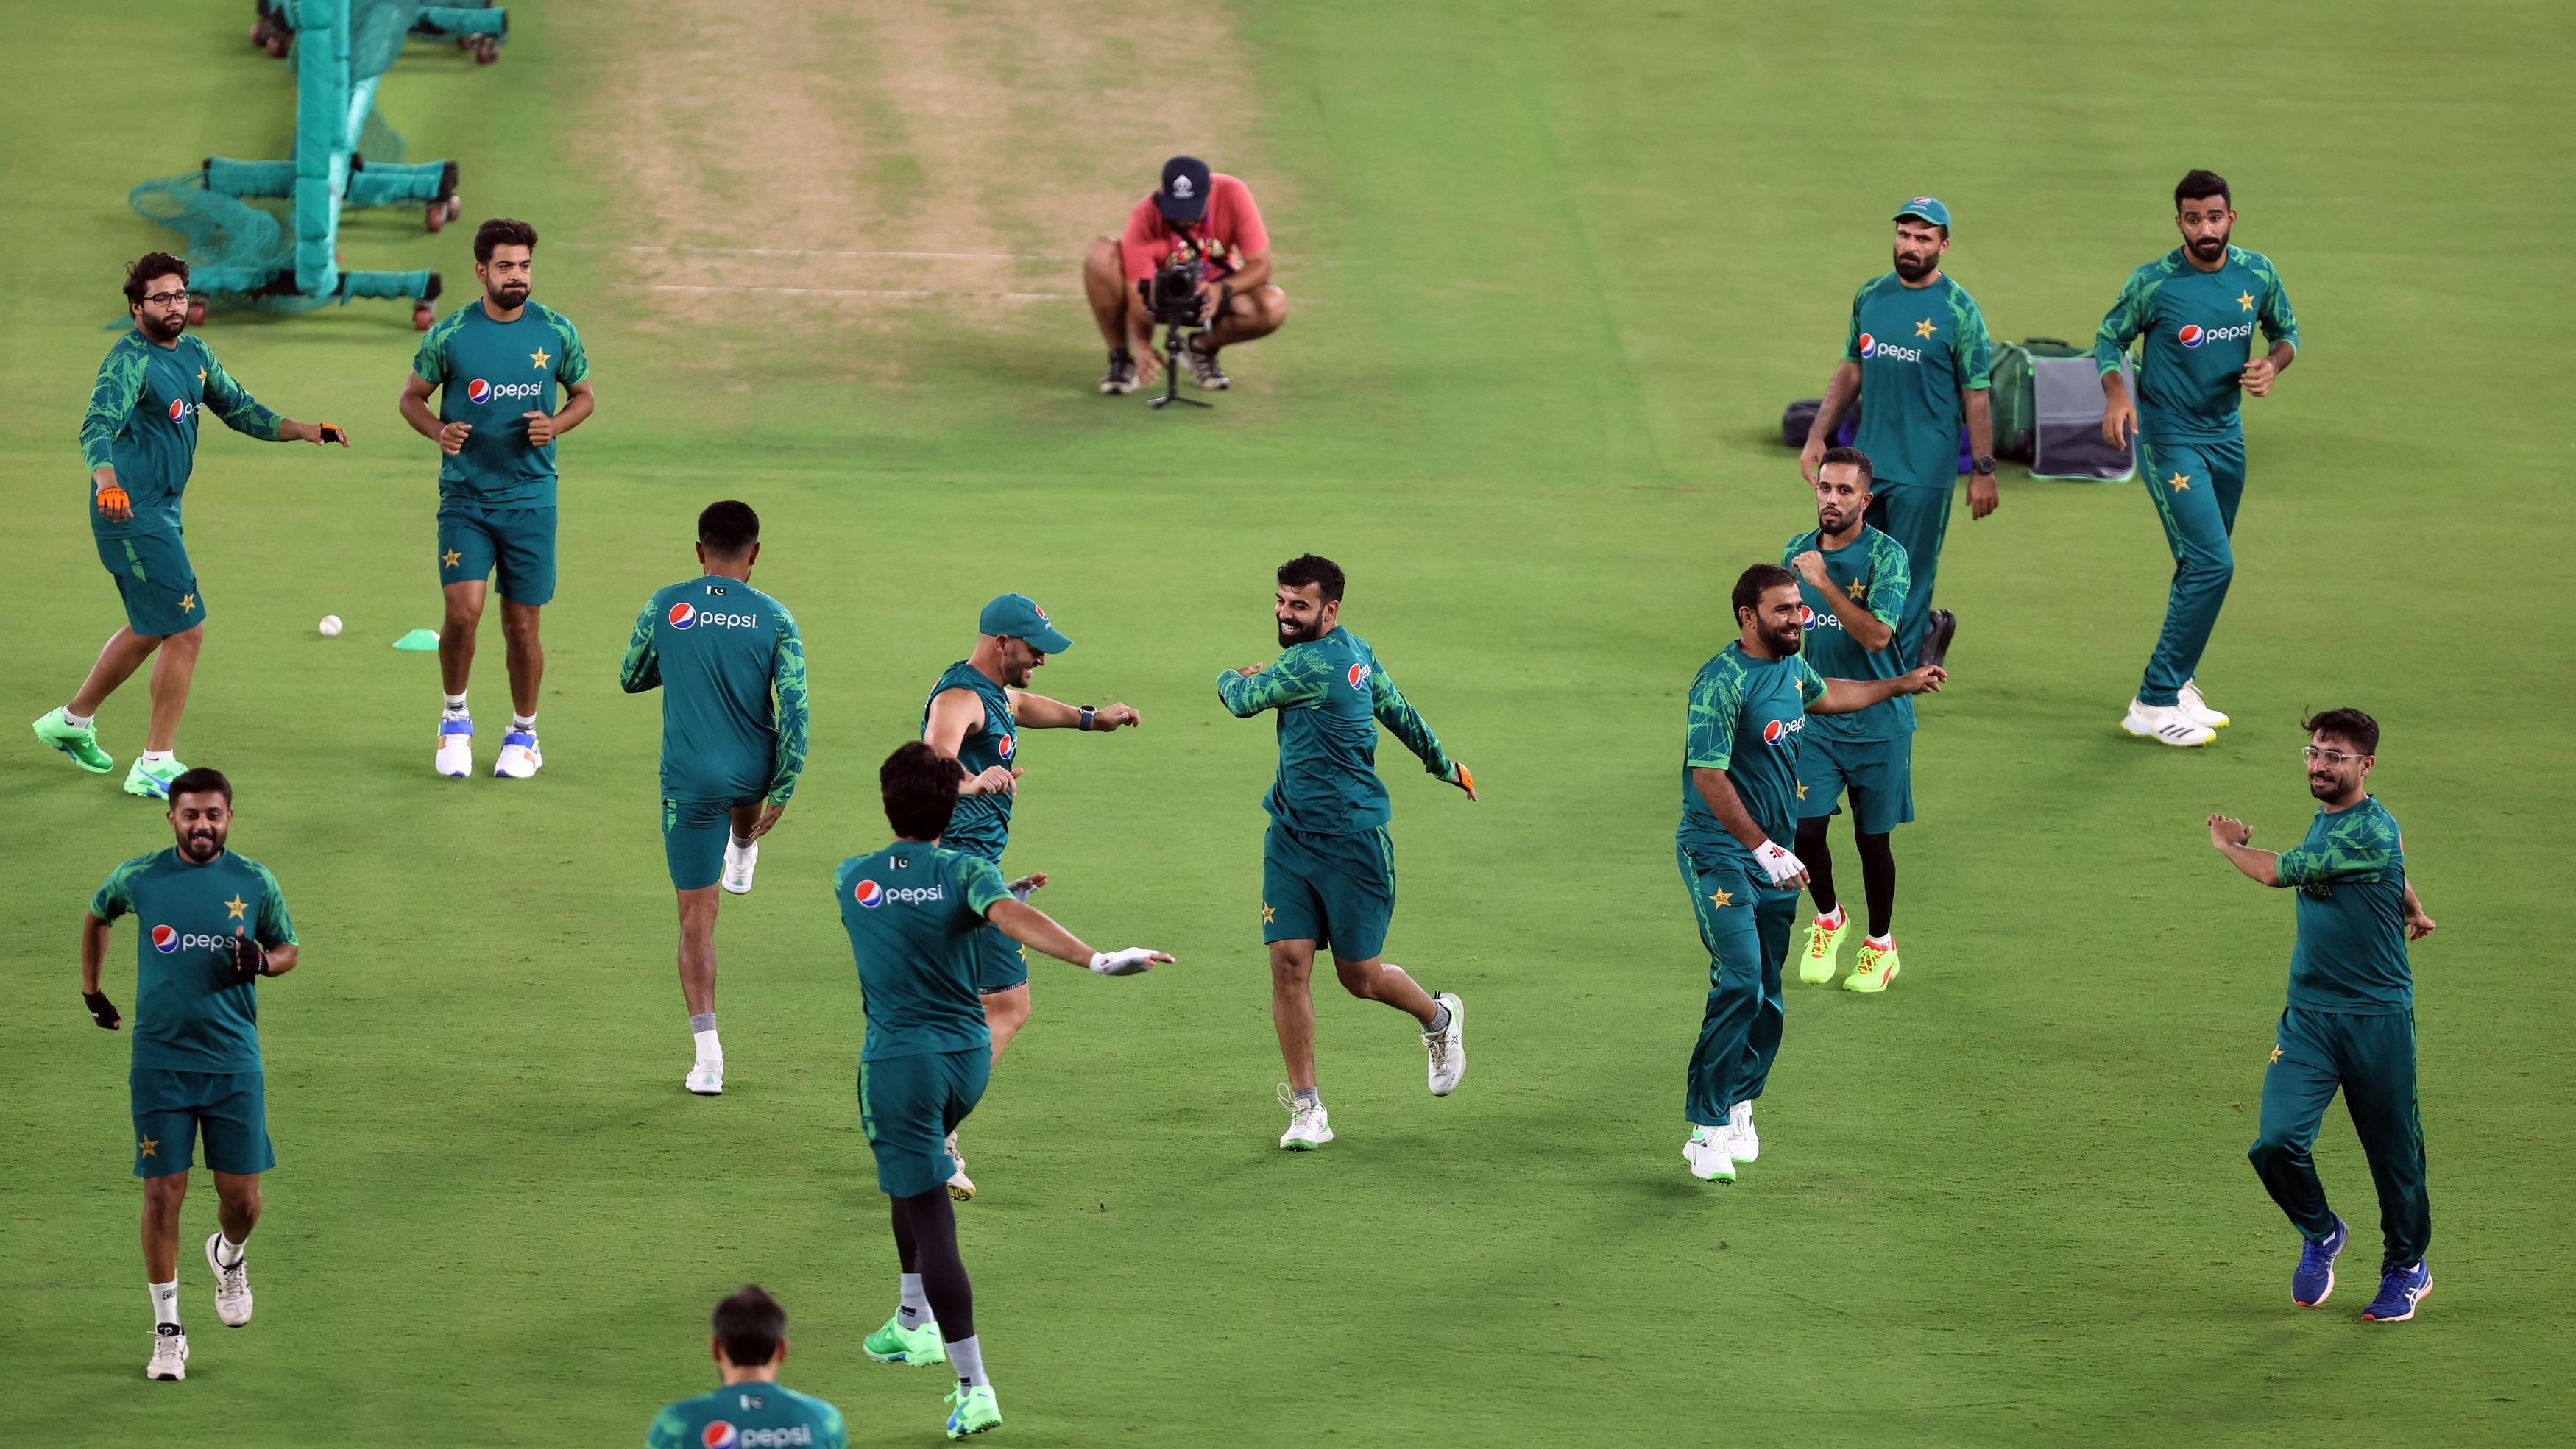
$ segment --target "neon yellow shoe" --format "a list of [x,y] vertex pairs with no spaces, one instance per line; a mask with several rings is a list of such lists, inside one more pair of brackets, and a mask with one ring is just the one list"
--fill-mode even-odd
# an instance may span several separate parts
[[68,724],[66,707],[58,707],[33,723],[33,731],[39,741],[66,754],[79,767],[92,773],[108,773],[115,762],[97,743],[95,723],[76,727]]
[[1800,960],[1799,979],[1807,984],[1830,984],[1839,972],[1839,948],[1852,930],[1852,918],[1846,913],[1841,926],[1828,930],[1818,923],[1811,922],[1809,943]]
[[956,1439],[999,1427],[1002,1421],[994,1391],[989,1384],[961,1387],[946,1397],[945,1402],[953,1406],[945,1424],[947,1438]]
[[898,1316],[889,1318],[885,1324],[868,1335],[863,1342],[863,1350],[870,1359],[882,1363],[902,1363],[918,1366],[943,1364],[947,1361],[943,1339],[935,1320],[925,1319],[917,1329],[904,1329]]
[[1898,953],[1893,945],[1883,950],[1873,948],[1865,940],[1858,953],[1855,970],[1842,984],[1846,990],[1864,993],[1882,992],[1899,973]]

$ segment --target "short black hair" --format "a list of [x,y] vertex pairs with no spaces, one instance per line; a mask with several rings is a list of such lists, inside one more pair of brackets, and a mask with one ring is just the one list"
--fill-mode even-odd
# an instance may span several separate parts
[[481,224],[476,233],[474,244],[474,255],[477,263],[488,263],[497,247],[503,245],[522,245],[534,250],[538,239],[536,230],[526,222],[509,218],[492,218]]
[[181,258],[165,252],[153,251],[143,255],[128,266],[122,290],[130,306],[140,306],[151,282],[163,276],[176,275],[184,285],[189,279],[189,265]]
[[2340,707],[2326,710],[2302,720],[2302,727],[2307,733],[2338,739],[2358,747],[2361,753],[2375,755],[2380,732],[2374,717],[2356,708]]
[[709,505],[701,512],[698,522],[698,541],[709,553],[730,559],[742,557],[760,540],[760,525],[757,513],[746,502],[723,500]]
[[898,836],[913,840],[937,840],[948,827],[959,794],[960,766],[954,759],[942,756],[925,743],[915,739],[896,748],[880,766],[880,783],[885,815]]
[[1307,552],[1281,565],[1277,571],[1277,581],[1282,587],[1299,588],[1311,585],[1319,587],[1323,603],[1336,603],[1342,599],[1346,582],[1343,570],[1330,559]]
[[233,799],[233,791],[228,779],[223,773],[210,767],[195,767],[184,771],[169,782],[167,788],[167,798],[174,804],[179,795],[193,793],[220,793],[229,808]]
[[775,1359],[785,1336],[786,1312],[773,1296],[759,1285],[746,1285],[719,1302],[712,1316],[713,1336],[720,1342],[728,1359],[737,1367],[750,1367],[768,1364]]
[[1825,452],[1819,462],[1819,472],[1825,466],[1840,464],[1852,465],[1858,469],[1862,487],[1867,490],[1874,482],[1874,469],[1869,456],[1862,450],[1852,447],[1833,447]]
[[1795,585],[1798,577],[1785,567],[1772,563],[1757,563],[1747,568],[1739,577],[1734,587],[1732,598],[1733,608],[1739,612],[1758,608],[1761,596],[1769,590],[1784,584]]
[[2195,168],[2186,174],[2176,186],[2174,195],[2176,211],[2180,212],[2186,200],[2216,195],[2232,208],[2232,196],[2227,181],[2215,172],[2202,168]]

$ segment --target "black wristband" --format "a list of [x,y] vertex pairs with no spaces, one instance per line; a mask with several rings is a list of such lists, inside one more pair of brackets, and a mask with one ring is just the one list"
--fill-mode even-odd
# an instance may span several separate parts
[[1993,475],[1996,471],[1996,460],[1990,456],[1982,456],[1974,459],[1972,463],[1973,473],[1980,475]]
[[1079,712],[1078,730],[1088,732],[1092,730],[1095,711],[1094,706],[1084,705],[1079,707]]

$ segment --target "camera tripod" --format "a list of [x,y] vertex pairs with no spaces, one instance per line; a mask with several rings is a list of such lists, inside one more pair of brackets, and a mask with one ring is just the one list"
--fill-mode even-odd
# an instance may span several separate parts
[[1158,410],[1175,403],[1206,408],[1214,406],[1211,402],[1178,395],[1178,374],[1183,364],[1182,355],[1189,339],[1184,327],[1178,324],[1167,327],[1164,347],[1166,388],[1163,395],[1149,400],[1149,407]]

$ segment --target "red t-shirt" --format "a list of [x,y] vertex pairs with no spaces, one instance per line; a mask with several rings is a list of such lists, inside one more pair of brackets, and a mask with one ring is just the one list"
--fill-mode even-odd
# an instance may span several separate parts
[[[1225,278],[1240,270],[1244,256],[1266,254],[1271,244],[1249,188],[1240,179],[1221,173],[1210,174],[1208,205],[1199,222],[1191,226],[1191,237],[1201,245],[1210,278]],[[1180,239],[1161,214],[1154,193],[1150,193],[1132,210],[1120,243],[1125,276],[1131,284],[1149,279],[1160,264],[1170,257]]]

